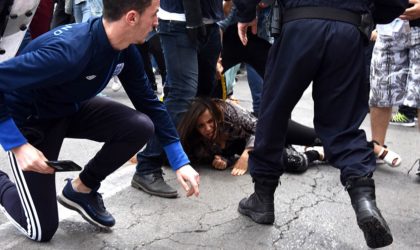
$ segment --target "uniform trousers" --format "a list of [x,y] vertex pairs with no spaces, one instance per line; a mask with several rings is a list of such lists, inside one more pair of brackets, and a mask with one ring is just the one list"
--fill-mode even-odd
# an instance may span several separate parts
[[278,177],[285,171],[282,162],[282,155],[289,118],[293,109],[306,89],[312,84],[312,94],[314,101],[314,126],[316,133],[320,138],[325,149],[326,157],[333,166],[341,170],[341,180],[343,184],[351,177],[366,176],[371,175],[375,168],[375,157],[372,150],[367,143],[365,132],[359,128],[368,111],[368,87],[365,80],[364,44],[362,35],[356,27],[347,23],[336,21],[316,19],[300,19],[284,24],[281,37],[276,40],[269,54],[264,81],[259,120],[257,125],[255,147],[251,153],[249,162],[251,175]]

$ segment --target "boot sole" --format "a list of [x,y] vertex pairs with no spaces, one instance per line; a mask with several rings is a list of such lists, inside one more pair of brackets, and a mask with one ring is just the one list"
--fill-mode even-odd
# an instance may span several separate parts
[[241,208],[239,205],[238,208],[238,212],[244,215],[249,217],[255,222],[259,224],[273,224],[275,220],[274,212],[269,212],[261,213],[253,211],[249,209]]
[[387,226],[382,224],[380,220],[379,220],[373,216],[369,217],[365,222],[359,224],[359,226],[364,233],[365,238],[367,245],[371,248],[379,248],[384,247],[389,245],[393,243],[393,238],[391,233],[387,227]]
[[152,191],[143,186],[139,183],[132,180],[131,182],[131,186],[137,189],[142,190],[142,191],[151,195],[167,198],[176,198],[178,197],[178,193],[177,192],[173,193],[164,193]]
[[88,214],[81,206],[74,202],[66,198],[64,195],[60,194],[57,196],[57,200],[60,204],[69,209],[75,211],[81,215],[86,221],[95,226],[105,229],[109,229],[113,226],[107,226],[100,223],[96,221],[91,217]]

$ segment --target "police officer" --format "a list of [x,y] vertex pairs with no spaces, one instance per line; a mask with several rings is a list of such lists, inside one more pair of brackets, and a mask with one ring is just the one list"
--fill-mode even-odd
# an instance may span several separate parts
[[[254,192],[251,196],[240,201],[238,211],[258,223],[269,224],[274,223],[274,193],[284,170],[281,160],[288,120],[294,107],[309,84],[313,81],[314,117],[314,125],[317,133],[321,139],[330,163],[341,171],[341,181],[349,193],[359,226],[363,232],[368,246],[373,248],[386,246],[392,243],[393,239],[387,224],[376,205],[375,198],[375,185],[372,176],[375,169],[375,157],[371,148],[367,145],[365,131],[358,129],[367,114],[368,88],[364,81],[364,48],[366,38],[362,32],[365,21],[369,20],[372,2],[368,0],[336,1],[322,1],[305,0],[301,1],[283,0],[278,2],[283,7],[282,28],[280,36],[275,42],[268,57],[254,151],[250,153],[249,164],[251,174],[255,183]],[[250,26],[255,33],[255,6],[259,0],[234,0],[239,12],[238,33],[243,44],[247,43],[246,31]],[[397,6],[381,13],[373,13],[378,20],[386,23],[402,13],[407,2],[396,0]],[[377,6],[377,10],[386,10],[385,6]]]

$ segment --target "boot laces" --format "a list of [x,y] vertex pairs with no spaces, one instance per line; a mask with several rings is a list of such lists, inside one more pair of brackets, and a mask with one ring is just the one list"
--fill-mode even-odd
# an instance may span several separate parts
[[159,180],[163,180],[163,175],[165,175],[165,173],[161,172],[156,172],[154,173],[153,174],[153,183]]

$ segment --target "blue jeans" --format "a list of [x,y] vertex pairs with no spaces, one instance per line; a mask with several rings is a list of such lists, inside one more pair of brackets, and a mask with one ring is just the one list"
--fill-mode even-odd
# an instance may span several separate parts
[[97,17],[98,16],[102,16],[103,10],[103,0],[87,0],[89,3],[91,12],[91,16]]
[[263,79],[251,65],[247,64],[246,63],[247,76],[248,82],[250,89],[253,102],[252,103],[254,115],[258,116],[260,103],[261,101],[261,97],[263,86]]
[[85,1],[78,4],[74,4],[73,7],[73,15],[76,23],[87,22],[88,20],[91,16],[91,10],[90,6],[89,1]]
[[[190,39],[187,33],[185,22],[175,22],[159,20],[158,30],[161,41],[167,69],[167,82],[164,89],[165,96],[164,102],[169,113],[175,125],[177,125],[183,115],[188,109],[191,102],[197,95],[202,96],[210,96],[215,84],[215,76],[217,59],[221,50],[221,43],[219,29],[216,24],[206,26],[207,35],[205,39],[195,42]],[[137,173],[146,174],[161,171],[160,168],[162,164],[162,149],[155,135],[145,149],[137,155],[138,162],[137,169]]]
[[86,1],[73,6],[73,13],[76,23],[84,22],[88,21],[89,18],[92,17],[102,16],[103,10],[103,0],[86,0]]

